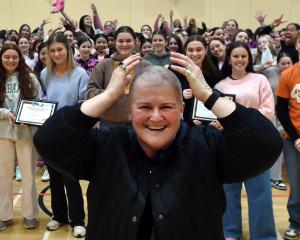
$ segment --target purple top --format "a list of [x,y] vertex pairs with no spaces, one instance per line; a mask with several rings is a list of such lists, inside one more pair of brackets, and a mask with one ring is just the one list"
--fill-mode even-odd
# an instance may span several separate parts
[[99,62],[98,59],[94,58],[91,54],[89,58],[87,61],[82,60],[80,57],[81,56],[78,56],[74,58],[78,65],[85,69],[88,75],[91,76],[92,72],[94,68],[98,63]]

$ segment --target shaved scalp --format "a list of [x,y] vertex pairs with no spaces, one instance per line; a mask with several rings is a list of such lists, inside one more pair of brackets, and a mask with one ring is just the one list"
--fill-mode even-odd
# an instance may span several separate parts
[[178,101],[181,103],[183,102],[182,91],[181,85],[178,79],[174,73],[164,67],[158,66],[148,66],[142,70],[136,75],[131,84],[129,94],[129,103],[131,103],[132,97],[133,94],[135,90],[135,86],[141,82],[149,84],[151,86],[158,86],[156,87],[165,86],[169,86],[172,88],[174,88],[178,97]]

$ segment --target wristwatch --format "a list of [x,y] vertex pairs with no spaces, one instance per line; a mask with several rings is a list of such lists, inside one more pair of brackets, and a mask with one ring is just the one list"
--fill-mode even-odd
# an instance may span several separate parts
[[222,92],[218,91],[217,89],[213,89],[213,92],[208,98],[205,102],[204,105],[207,109],[211,110],[215,103],[219,97],[223,97],[224,96]]

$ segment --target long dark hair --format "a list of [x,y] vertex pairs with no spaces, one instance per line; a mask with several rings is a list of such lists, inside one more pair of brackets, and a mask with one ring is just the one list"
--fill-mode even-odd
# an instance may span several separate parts
[[106,35],[102,33],[98,33],[100,34],[96,34],[93,39],[93,40],[96,45],[96,41],[100,38],[102,38],[106,39],[107,43],[108,42],[107,35]]
[[34,68],[34,72],[39,80],[40,76],[40,74],[43,69],[46,66],[43,66],[43,64],[40,59],[40,53],[42,49],[46,47],[47,49],[46,42],[42,42],[38,47],[38,60]]
[[18,43],[19,46],[19,43],[22,38],[27,39],[29,44],[29,48],[28,55],[30,59],[34,59],[34,51],[31,44],[30,39],[26,36],[21,36],[20,38],[19,36]]
[[170,34],[168,38],[168,43],[167,43],[169,46],[169,43],[172,38],[175,39],[176,42],[178,46],[178,48],[177,52],[182,54],[183,53],[183,49],[182,42],[178,35],[174,34]]
[[18,72],[18,76],[17,76],[20,92],[22,98],[27,99],[33,99],[36,91],[34,84],[31,83],[31,79],[30,74],[32,72],[30,68],[25,62],[25,60],[19,48],[14,44],[4,44],[1,49],[0,54],[0,105],[2,105],[5,99],[6,86],[7,74],[6,70],[3,66],[2,61],[2,57],[4,53],[8,50],[13,50],[17,52],[19,57],[19,63],[16,69],[16,72]]
[[85,27],[84,22],[85,17],[91,17],[88,15],[83,15],[80,19],[79,23],[79,27],[80,29],[81,30],[87,34],[90,38],[93,38],[95,33],[93,27],[91,27],[91,31],[92,32],[88,33]]
[[[204,75],[204,76],[211,77],[215,75],[217,71],[217,70],[213,63],[207,53],[206,56],[204,58],[201,69]],[[187,47],[190,42],[197,41],[203,44],[204,47],[208,49],[208,44],[204,37],[203,37],[200,35],[191,35],[187,40],[184,45],[184,52],[186,55]]]
[[245,49],[247,51],[248,55],[248,64],[245,69],[247,73],[251,72],[254,73],[252,56],[250,50],[249,46],[243,42],[235,41],[237,42],[233,42],[227,45],[225,62],[224,63],[222,70],[222,77],[225,78],[231,75],[232,73],[232,68],[230,64],[229,64],[232,51],[235,49],[240,47]]
[[279,63],[282,58],[287,57],[291,59],[292,62],[292,58],[291,55],[287,52],[280,52],[277,57],[277,65]]
[[31,29],[29,25],[27,24],[22,24],[19,29],[18,36],[19,38],[22,37],[22,31],[25,26],[27,26],[29,29],[29,33],[30,31],[29,38],[31,35]]
[[116,31],[114,35],[114,39],[116,40],[118,35],[121,33],[129,33],[133,38],[134,41],[136,37],[135,34],[134,30],[131,27],[127,26],[122,26],[120,27],[116,30]]
[[[209,56],[212,62],[217,69],[219,69],[218,64],[219,66],[219,61],[212,53],[210,49],[209,50]],[[224,44],[225,48],[226,50],[226,45],[225,40],[218,37],[212,37],[210,40],[208,45],[210,46],[210,43],[213,41],[219,41],[223,46]],[[226,55],[226,51],[225,49],[225,53]],[[226,59],[226,56],[225,57]]]

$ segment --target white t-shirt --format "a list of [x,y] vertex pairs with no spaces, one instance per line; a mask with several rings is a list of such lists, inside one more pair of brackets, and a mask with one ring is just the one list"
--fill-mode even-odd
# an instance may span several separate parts
[[31,58],[27,55],[23,55],[24,58],[27,65],[33,70],[34,70],[34,68],[38,60],[38,54],[36,53],[34,53],[34,55],[33,59],[29,59]]

